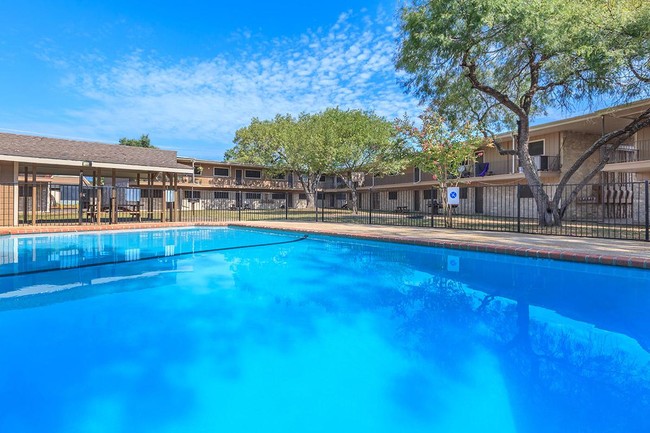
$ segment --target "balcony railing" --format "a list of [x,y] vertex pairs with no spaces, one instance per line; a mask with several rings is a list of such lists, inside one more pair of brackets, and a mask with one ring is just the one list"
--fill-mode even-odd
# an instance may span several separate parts
[[[642,161],[646,161],[650,160],[650,140],[640,140],[635,143],[621,144],[611,157],[608,163],[620,163]],[[606,150],[604,147],[602,151]]]
[[290,182],[287,180],[263,179],[251,179],[245,178],[239,179],[227,177],[200,176],[196,175],[193,180],[191,176],[185,176],[179,179],[179,186],[185,186],[194,185],[214,187],[233,188],[253,188],[274,190],[301,189],[298,182]]

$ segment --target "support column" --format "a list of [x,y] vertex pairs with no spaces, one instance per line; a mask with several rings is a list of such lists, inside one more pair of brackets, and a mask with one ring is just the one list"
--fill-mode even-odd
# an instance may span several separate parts
[[153,220],[153,180],[152,173],[148,171],[148,194],[147,211],[147,215],[148,219]]
[[102,198],[103,189],[101,183],[101,169],[98,169],[96,173],[98,177],[96,184],[97,184],[96,189],[96,197],[95,201],[94,208],[95,221],[97,225],[100,225],[102,221],[102,207],[103,201],[102,203],[103,197]]
[[174,215],[174,219],[173,219],[175,222],[180,221],[180,215],[182,203],[182,200],[180,192],[178,186],[178,175],[176,172],[174,175],[174,192],[175,196]]
[[111,224],[115,224],[118,222],[117,207],[117,201],[116,178],[116,170],[112,168],[112,172],[111,174],[112,178],[111,199],[110,207],[111,211]]
[[32,184],[31,188],[32,194],[32,208],[31,221],[31,225],[36,225],[37,207],[37,198],[36,169],[36,165],[32,165]]
[[162,207],[161,218],[161,222],[166,222],[167,201],[166,186],[166,177],[167,177],[165,173],[162,173]]
[[24,172],[23,196],[23,224],[27,224],[28,220],[27,216],[28,210],[28,195],[27,190],[28,192],[29,173],[29,169],[27,165],[25,165]]

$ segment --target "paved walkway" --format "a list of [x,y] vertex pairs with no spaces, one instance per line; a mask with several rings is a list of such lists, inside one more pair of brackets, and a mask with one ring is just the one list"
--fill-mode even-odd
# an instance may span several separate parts
[[331,223],[279,221],[257,221],[253,222],[208,223],[135,223],[112,225],[56,226],[28,226],[0,228],[0,235],[60,232],[75,232],[101,230],[120,230],[188,226],[217,226],[230,225],[338,235],[375,240],[384,240],[423,245],[524,256],[643,268],[650,269],[650,242],[630,241],[508,233],[437,229],[410,227]]
[[650,269],[650,242],[614,240],[538,235],[532,235],[513,233],[434,229],[414,227],[405,227],[333,223],[256,221],[258,222],[237,222],[232,225],[339,235],[377,240],[387,240],[407,243],[508,254],[531,257],[548,258],[573,261],[635,267]]

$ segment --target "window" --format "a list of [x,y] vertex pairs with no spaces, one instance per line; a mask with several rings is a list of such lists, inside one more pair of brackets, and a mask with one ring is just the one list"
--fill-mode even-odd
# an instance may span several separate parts
[[283,193],[272,193],[272,199],[278,200],[279,199],[285,199],[285,194]]
[[19,187],[19,197],[23,197],[27,196],[28,197],[32,197],[32,187],[29,185],[25,186],[21,185]]
[[468,188],[466,187],[461,187],[459,191],[459,198],[462,199],[467,199],[468,197]]
[[142,197],[145,198],[162,198],[162,190],[157,189],[153,190],[147,189],[143,189],[142,192]]
[[346,200],[347,198],[347,193],[343,192],[338,192],[340,193],[336,193],[336,199],[339,200]]
[[272,177],[273,180],[285,180],[285,173],[281,173],[277,174],[274,174]]
[[246,178],[250,178],[261,179],[262,175],[260,170],[245,170],[245,176]]
[[215,191],[214,194],[214,198],[217,199],[229,199],[229,192],[225,191]]
[[246,199],[261,199],[261,193],[246,193],[245,196]]
[[185,199],[200,199],[200,191],[193,191],[189,190],[191,191],[184,191],[184,195]]
[[305,200],[307,199],[307,195],[304,193],[300,193],[299,196],[299,200]]
[[391,200],[397,200],[397,191],[390,191],[388,194],[388,199]]
[[420,182],[421,178],[421,172],[419,168],[415,166],[414,171],[413,182],[418,183],[416,182]]
[[230,173],[228,168],[216,167],[215,166],[213,175],[215,176],[222,177],[229,177]]
[[544,140],[537,140],[539,141],[529,142],[528,146],[530,155],[533,156],[543,155],[544,153]]
[[529,185],[520,185],[519,184],[518,189],[519,198],[533,198],[533,194],[531,189]]

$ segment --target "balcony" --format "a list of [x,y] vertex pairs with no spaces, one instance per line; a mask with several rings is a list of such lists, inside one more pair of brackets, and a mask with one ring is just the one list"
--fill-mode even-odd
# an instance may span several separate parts
[[263,179],[250,179],[246,178],[238,179],[230,177],[224,177],[202,176],[196,175],[193,182],[192,176],[185,176],[179,179],[179,187],[197,186],[230,189],[255,189],[278,190],[282,190],[301,189],[297,182],[290,182],[287,180]]
[[[650,140],[640,140],[635,143],[621,144],[610,158],[608,162],[609,164],[634,162],[643,161],[650,161]],[[607,149],[603,148],[603,152]]]

